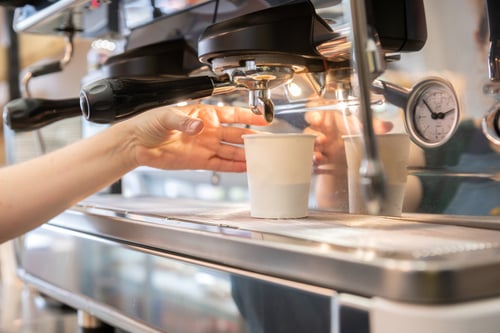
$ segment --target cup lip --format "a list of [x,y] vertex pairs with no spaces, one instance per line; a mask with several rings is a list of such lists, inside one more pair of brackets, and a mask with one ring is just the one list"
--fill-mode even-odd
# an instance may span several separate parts
[[317,136],[318,135],[307,133],[256,133],[254,134],[244,134],[243,133],[242,138],[246,139],[250,138],[273,138],[292,137],[307,137],[316,138]]
[[[385,133],[375,134],[376,137],[393,136],[401,136],[408,137],[410,136],[406,133],[402,132],[388,132],[390,133]],[[347,134],[341,136],[343,140],[348,139],[352,139],[359,138],[363,136],[362,134]]]

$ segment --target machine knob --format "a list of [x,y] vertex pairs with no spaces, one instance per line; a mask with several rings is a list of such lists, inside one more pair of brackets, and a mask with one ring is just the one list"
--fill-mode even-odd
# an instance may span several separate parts
[[82,88],[80,95],[80,102],[81,110],[87,120],[98,123],[109,123],[132,116],[150,109],[173,104],[190,99],[196,99],[211,96],[214,90],[214,83],[213,79],[207,76],[200,76],[173,80],[170,78],[166,79],[160,78],[120,78],[104,79],[93,82]]
[[81,116],[82,113],[80,108],[79,99],[77,98],[61,100],[54,100],[30,98],[21,98],[10,101],[5,107],[3,115],[5,124],[14,131],[28,131],[35,130],[60,120],[77,116]]

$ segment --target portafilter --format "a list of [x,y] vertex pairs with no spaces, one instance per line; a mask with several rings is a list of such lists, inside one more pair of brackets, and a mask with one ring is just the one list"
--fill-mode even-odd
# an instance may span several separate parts
[[328,65],[324,57],[317,51],[316,46],[326,41],[334,39],[337,35],[323,19],[316,14],[315,9],[310,1],[301,0],[261,10],[211,25],[201,35],[198,42],[198,57],[202,64],[210,65],[213,75],[196,76],[175,80],[159,78],[142,79],[126,77],[107,78],[90,83],[82,88],[80,98],[82,112],[88,120],[101,123],[110,123],[156,107],[173,104],[183,101],[202,98],[233,91],[237,89],[245,89],[249,91],[249,107],[254,113],[263,114],[268,123],[272,121],[274,116],[274,108],[270,91],[275,87],[290,81],[295,73],[324,71]]

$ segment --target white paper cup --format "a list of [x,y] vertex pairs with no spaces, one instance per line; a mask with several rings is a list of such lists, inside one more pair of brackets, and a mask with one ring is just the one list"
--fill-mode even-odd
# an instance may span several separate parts
[[247,176],[250,199],[250,216],[260,218],[300,218],[308,215],[308,202],[312,171],[314,142],[315,136],[311,134],[293,133],[285,134],[255,134],[243,135],[247,167]]
[[[410,143],[408,135],[404,133],[390,133],[376,135],[378,152],[384,171],[386,182],[386,196],[380,214],[387,216],[401,216],[404,199],[405,189],[407,177],[407,167],[409,155]],[[348,170],[349,212],[359,214],[366,214],[367,211],[361,186],[359,170],[364,154],[364,148],[362,144],[362,138],[358,135],[352,136],[343,136]]]

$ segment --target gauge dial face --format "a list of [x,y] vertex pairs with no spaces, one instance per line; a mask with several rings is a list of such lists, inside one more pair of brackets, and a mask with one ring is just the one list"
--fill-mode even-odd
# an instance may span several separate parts
[[441,79],[433,78],[422,81],[411,90],[407,107],[405,120],[412,140],[422,147],[435,147],[440,146],[449,140],[457,128],[460,112],[460,105],[453,88],[450,83]]

